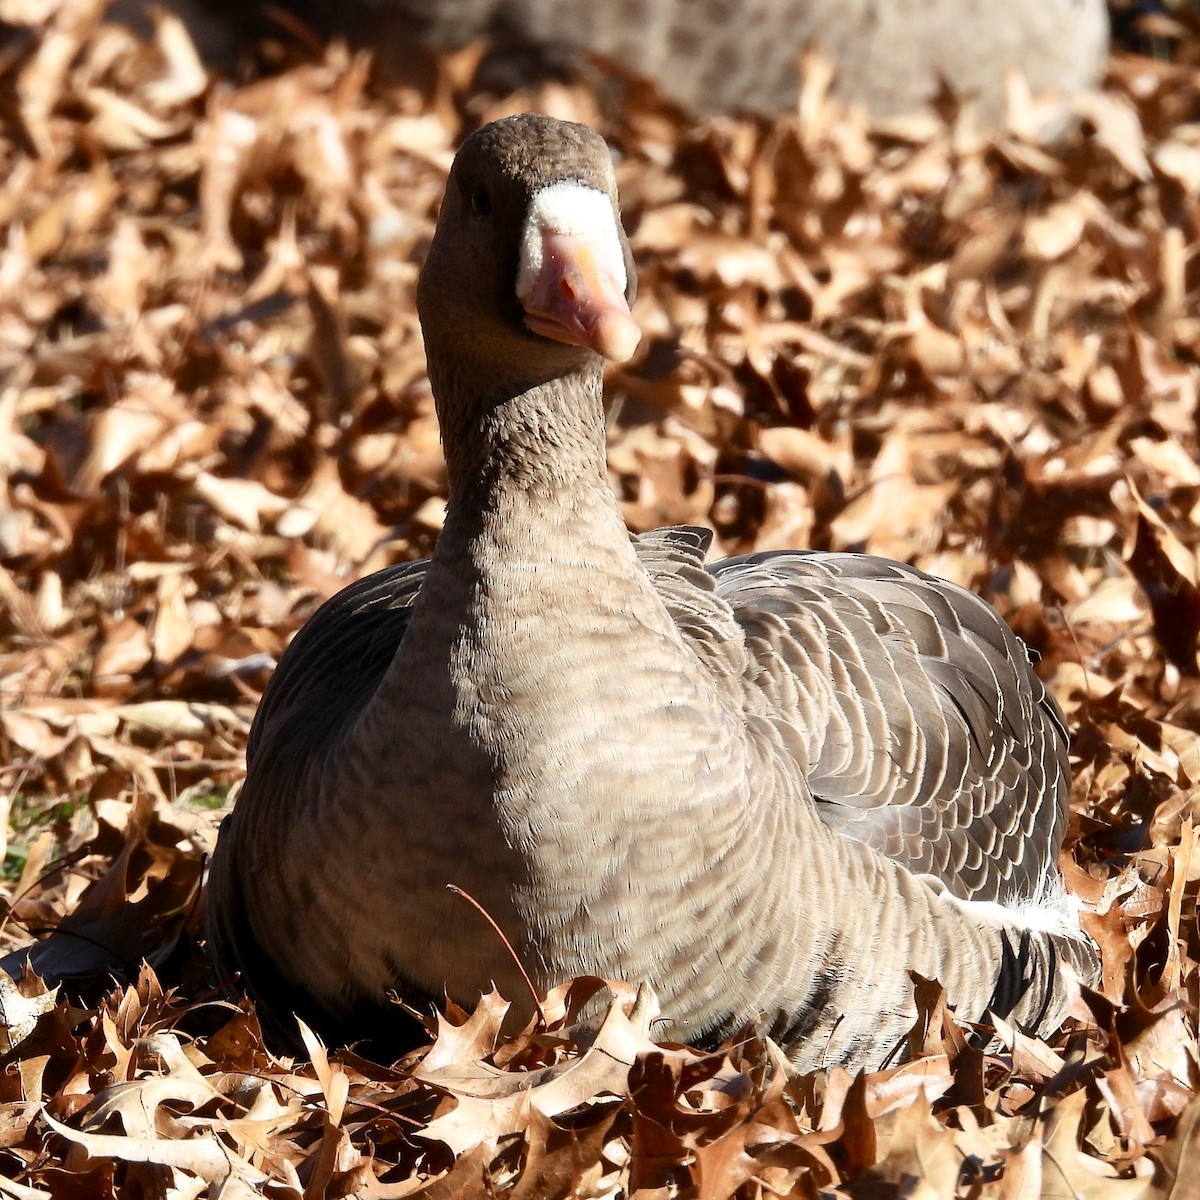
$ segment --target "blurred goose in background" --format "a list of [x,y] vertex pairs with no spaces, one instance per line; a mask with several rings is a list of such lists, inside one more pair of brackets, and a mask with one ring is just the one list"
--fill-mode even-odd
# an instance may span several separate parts
[[[327,36],[345,36],[353,45],[369,47],[386,76],[428,81],[436,55],[481,39],[487,43],[482,82],[510,91],[539,76],[576,68],[583,57],[593,54],[653,83],[664,97],[698,116],[730,112],[780,113],[795,109],[800,84],[797,63],[806,49],[817,45],[835,68],[834,93],[844,100],[864,104],[876,118],[909,113],[924,107],[946,85],[962,99],[973,99],[985,124],[996,126],[1003,120],[1007,73],[1020,70],[1034,90],[1068,93],[1100,83],[1111,37],[1107,0],[875,0],[512,0],[284,0],[278,5],[233,4],[233,0],[165,0],[165,7],[184,20],[207,61],[234,70],[247,33],[296,34],[295,16]],[[147,0],[113,0],[107,15],[148,35],[151,25]],[[1134,0],[1138,9],[1158,7],[1145,0]]]
[[406,1021],[387,995],[471,1005],[493,982],[528,1015],[528,994],[508,949],[451,884],[469,893],[498,924],[539,990],[584,973],[653,983],[671,1039],[713,1041],[751,1022],[778,1040],[800,1066],[874,1067],[895,1056],[915,1018],[912,972],[941,981],[960,1019],[979,1022],[993,1012],[1036,1032],[1062,1022],[1075,981],[1095,981],[1098,959],[1063,894],[1055,867],[1067,819],[1067,736],[1060,710],[1030,668],[1025,649],[991,607],[963,589],[899,563],[853,554],[779,552],[705,563],[710,533],[681,527],[631,538],[606,480],[602,362],[631,356],[640,336],[629,309],[636,282],[606,143],[588,128],[528,114],[493,123],[467,139],[456,157],[417,295],[448,468],[450,502],[433,558],[395,566],[354,583],[323,606],[291,643],[264,695],[250,736],[246,784],[221,833],[208,886],[208,941],[221,974],[241,973],[277,1043],[286,1042],[297,1012],[330,1041],[400,1045]]
[[414,48],[445,50],[487,36],[509,62],[507,87],[527,81],[531,58],[545,67],[569,65],[585,53],[604,56],[628,71],[651,80],[665,97],[700,115],[731,111],[783,112],[795,108],[799,84],[796,64],[807,46],[818,44],[837,70],[833,91],[845,100],[864,103],[877,117],[906,113],[925,105],[945,84],[963,98],[975,98],[984,121],[997,125],[1004,112],[1005,75],[1015,69],[1024,73],[1033,90],[1071,91],[1095,85],[1103,74],[1110,39],[1107,0],[868,0],[516,0],[363,0],[348,7],[323,0],[291,0],[319,26],[335,26],[373,46],[384,66],[411,62]]

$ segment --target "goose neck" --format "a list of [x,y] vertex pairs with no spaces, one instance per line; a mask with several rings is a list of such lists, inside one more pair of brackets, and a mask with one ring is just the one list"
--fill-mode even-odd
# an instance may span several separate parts
[[548,498],[606,487],[605,439],[599,365],[589,365],[586,369],[560,376],[504,386],[501,382],[482,392],[467,389],[451,373],[430,374],[434,380],[448,472],[450,515],[490,508],[505,494],[518,493]]

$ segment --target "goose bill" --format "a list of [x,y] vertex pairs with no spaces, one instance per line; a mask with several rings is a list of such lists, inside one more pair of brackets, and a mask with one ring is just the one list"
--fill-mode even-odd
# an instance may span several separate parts
[[605,240],[588,234],[572,234],[543,229],[541,243],[542,251],[540,269],[524,300],[525,324],[532,332],[557,341],[590,348],[608,360],[623,362],[632,356],[640,340],[640,330],[631,315],[620,279],[616,266],[607,261],[612,255]]

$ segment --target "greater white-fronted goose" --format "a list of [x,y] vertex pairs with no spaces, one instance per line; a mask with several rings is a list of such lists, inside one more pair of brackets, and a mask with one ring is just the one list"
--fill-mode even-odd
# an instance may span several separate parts
[[404,1024],[387,995],[471,1003],[494,982],[519,1006],[528,994],[502,940],[448,884],[464,889],[498,922],[538,989],[584,973],[653,983],[672,1038],[713,1039],[754,1021],[803,1065],[875,1066],[892,1056],[914,1019],[912,972],[941,981],[960,1017],[975,1022],[992,1010],[1036,1031],[1061,1022],[1073,978],[1095,979],[1096,957],[1061,892],[1056,866],[1067,814],[1066,729],[1020,643],[991,607],[967,591],[898,563],[853,554],[768,553],[705,565],[709,534],[683,527],[630,538],[606,480],[601,357],[628,358],[639,337],[627,306],[636,286],[606,143],[588,128],[527,114],[484,127],[457,154],[417,296],[450,477],[447,518],[432,558],[387,569],[353,584],[323,606],[290,645],[264,695],[250,738],[246,784],[221,832],[208,889],[208,938],[222,974],[240,973],[281,1035],[298,1012],[329,1040],[390,1039]]
[[509,83],[519,83],[532,53],[554,67],[586,53],[601,55],[654,82],[663,95],[694,112],[708,114],[730,110],[776,112],[795,109],[799,85],[797,63],[807,46],[820,45],[835,69],[834,91],[846,100],[865,104],[878,117],[921,108],[947,84],[962,97],[975,99],[986,122],[997,123],[1003,113],[1007,72],[1021,70],[1033,88],[1067,91],[1094,86],[1103,74],[1110,36],[1107,0],[1009,0],[1004,5],[983,0],[588,0],[363,0],[348,7],[328,0],[308,0],[306,6],[352,30],[374,26],[372,42],[386,60],[411,60],[415,44],[432,49],[454,48],[486,34],[498,45],[500,62],[511,48]]

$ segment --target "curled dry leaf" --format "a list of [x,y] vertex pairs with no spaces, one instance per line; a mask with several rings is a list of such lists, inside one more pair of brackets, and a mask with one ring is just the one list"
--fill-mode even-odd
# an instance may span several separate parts
[[40,1017],[54,1008],[58,993],[58,988],[47,989],[40,979],[32,976],[32,982],[36,990],[29,994],[29,987],[23,990],[6,971],[0,970],[0,1052],[7,1054],[15,1049],[32,1034]]
[[[520,1133],[528,1124],[534,1111],[549,1119],[582,1106],[601,1096],[628,1096],[630,1071],[640,1055],[659,1052],[654,1043],[630,1022],[628,997],[617,996],[611,1003],[597,1032],[591,1024],[564,1031],[563,1040],[581,1047],[581,1055],[539,1070],[503,1071],[478,1058],[473,1061],[462,1055],[463,1038],[451,1033],[453,1049],[442,1045],[440,1037],[413,1078],[446,1093],[456,1102],[450,1111],[436,1115],[420,1135],[444,1142],[457,1156],[483,1142],[495,1148],[507,1136]],[[490,1025],[495,1036],[507,1005],[492,992],[471,1020],[469,1040],[477,1040],[482,1026]],[[439,1030],[453,1029],[439,1021]]]

